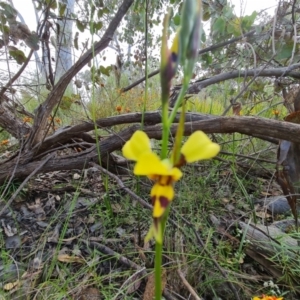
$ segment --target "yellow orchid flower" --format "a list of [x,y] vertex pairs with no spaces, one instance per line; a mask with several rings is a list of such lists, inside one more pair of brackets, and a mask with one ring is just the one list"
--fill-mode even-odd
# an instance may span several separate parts
[[252,300],[284,300],[284,299],[283,297],[279,297],[279,298],[276,296],[272,296],[262,295],[261,297],[257,297],[257,296],[252,298]]
[[128,159],[136,161],[134,172],[135,175],[142,175],[146,176],[155,182],[150,193],[153,207],[153,223],[146,237],[146,241],[154,237],[158,243],[162,240],[161,224],[160,220],[166,210],[174,198],[175,192],[174,193],[173,183],[177,181],[182,177],[182,173],[179,168],[186,163],[194,162],[198,160],[209,159],[217,155],[220,150],[220,146],[209,139],[206,134],[201,131],[194,132],[188,139],[181,149],[180,153],[181,157],[178,166],[174,166],[172,163],[173,159],[160,159],[157,154],[152,151],[150,140],[146,134],[142,131],[136,131],[132,136],[130,140],[126,142],[122,150],[124,156]]
[[[138,162],[133,172],[137,175],[161,175],[174,176],[174,181],[179,180],[182,175],[177,168],[174,168],[169,160],[161,160],[152,150],[150,141],[147,135],[142,131],[136,131],[132,136],[130,140],[126,142],[122,149],[123,155],[127,158]],[[220,150],[220,146],[217,144],[212,142],[204,132],[200,131],[196,131],[190,136],[181,149],[181,153],[186,163],[194,162],[200,160],[209,159],[217,155]]]

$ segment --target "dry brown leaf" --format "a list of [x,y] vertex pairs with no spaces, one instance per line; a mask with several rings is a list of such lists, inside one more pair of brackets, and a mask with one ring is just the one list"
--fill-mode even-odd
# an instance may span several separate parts
[[[154,273],[153,273],[149,275],[145,290],[143,297],[143,300],[153,300],[153,299],[155,295],[155,277]],[[167,274],[165,269],[162,269],[162,277],[161,279],[162,291],[164,290],[167,280]]]
[[8,291],[9,291],[16,287],[20,282],[18,279],[17,281],[10,283],[8,283],[3,286],[3,290]]
[[273,193],[267,192],[262,191],[260,194],[264,196],[271,196],[272,194]]
[[256,216],[257,216],[264,219],[273,217],[265,211],[257,211],[255,212]]
[[75,256],[71,256],[67,254],[60,254],[59,256],[58,254],[58,259],[60,262],[73,263],[84,263],[84,260],[82,258]]
[[78,297],[76,297],[76,299],[81,300],[96,300],[101,299],[101,296],[99,290],[96,288],[89,287],[81,291]]

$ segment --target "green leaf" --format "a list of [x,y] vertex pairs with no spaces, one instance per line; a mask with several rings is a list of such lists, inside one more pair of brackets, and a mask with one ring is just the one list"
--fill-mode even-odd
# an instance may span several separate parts
[[206,34],[204,30],[202,30],[201,38],[201,42],[204,43],[206,42]]
[[66,3],[59,2],[59,16],[62,17],[64,16],[67,5]]
[[202,60],[208,65],[212,64],[213,61],[212,56],[207,53],[206,53],[202,55],[201,56]]
[[250,16],[246,16],[242,18],[241,23],[241,27],[243,31],[249,31],[254,22],[257,15],[256,11],[254,11]]
[[59,105],[60,109],[65,110],[69,110],[72,105],[74,101],[71,97],[67,96],[63,96]]
[[79,32],[77,32],[75,33],[74,42],[74,46],[76,50],[79,50],[78,43]]
[[98,18],[100,18],[104,15],[109,13],[110,11],[107,7],[103,7],[105,8],[98,9],[97,14]]
[[289,41],[288,43],[284,44],[280,50],[278,50],[278,54],[276,55],[276,59],[281,60],[289,58],[292,56],[293,45],[294,45],[293,41]]
[[96,66],[92,66],[90,69],[91,77],[92,78],[96,75],[97,71],[98,70],[94,67]]
[[103,27],[103,23],[100,21],[98,22],[91,22],[90,26],[90,30],[91,34],[93,34],[97,32]]
[[211,15],[210,11],[206,11],[204,12],[202,17],[203,21],[208,21],[210,19]]
[[242,19],[237,17],[233,18],[235,19],[230,20],[227,26],[227,32],[234,35],[236,37],[240,36],[242,32],[241,31],[241,25]]
[[8,19],[13,19],[15,20],[17,16],[18,13],[17,10],[10,5],[6,3],[1,1],[0,4],[0,8],[1,6],[4,10],[3,12],[7,18]]
[[33,33],[27,37],[24,41],[29,48],[36,51],[39,50],[39,36],[35,33]]
[[77,19],[76,21],[76,25],[79,30],[79,31],[84,32],[85,28],[86,28],[86,24],[81,22]]
[[181,18],[179,14],[176,14],[174,18],[173,19],[174,24],[177,26],[181,25],[180,24],[180,22]]
[[106,67],[102,66],[100,66],[100,72],[105,75],[108,76],[110,75],[110,70],[111,72],[112,68],[111,66]]
[[57,4],[56,0],[46,0],[46,3],[49,8],[54,10],[57,9]]
[[[7,19],[8,18],[6,18],[4,13],[1,11],[0,12],[0,20],[2,27],[5,23],[6,25]],[[0,29],[2,32],[1,26]]]
[[9,50],[9,55],[15,59],[17,63],[18,64],[22,65],[26,60],[27,59],[23,51],[22,51],[18,49],[14,50]]
[[9,34],[10,30],[8,26],[4,25],[5,26],[0,26],[0,31],[4,33]]
[[107,14],[111,11],[106,7],[103,8],[103,13],[106,14]]
[[214,22],[213,27],[213,31],[215,31],[217,33],[222,33],[220,34],[224,33],[225,29],[226,21],[221,17],[219,18]]

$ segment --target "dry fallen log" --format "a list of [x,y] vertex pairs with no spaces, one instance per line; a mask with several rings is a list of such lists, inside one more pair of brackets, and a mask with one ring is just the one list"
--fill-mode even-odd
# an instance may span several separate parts
[[[292,282],[296,292],[300,294],[300,289],[298,283],[300,279],[300,274],[291,271],[295,265],[298,265],[299,260],[298,247],[297,240],[289,236],[273,225],[267,226],[261,225],[247,224],[243,222],[238,222],[239,226],[245,234],[245,240],[248,240],[247,245],[244,250],[246,254],[263,266],[265,270],[271,274],[277,281],[287,282],[292,287]],[[283,258],[288,259],[289,263],[288,264],[283,264]]]
[[[300,125],[280,121],[254,117],[222,117],[198,114],[187,114],[188,121],[185,125],[185,129],[184,134],[187,136],[197,130],[202,130],[207,133],[232,133],[236,132],[263,139],[276,143],[281,138],[295,142],[300,142]],[[20,157],[18,165],[14,173],[13,173],[17,160],[17,156],[7,161],[2,163],[0,167],[0,183],[3,182],[13,174],[16,179],[21,179],[27,177],[32,171],[36,169],[42,158],[47,154],[55,151],[62,145],[67,146],[70,140],[80,137],[82,133],[92,130],[94,127],[94,123],[85,123],[63,129],[51,136],[50,136],[30,150],[24,150]],[[90,148],[78,153],[72,155],[57,157],[48,161],[40,171],[41,173],[58,170],[83,169],[87,166],[89,162],[94,162],[98,163],[98,151],[95,145],[91,144]],[[107,138],[100,140],[100,145],[102,162],[107,166],[107,159],[112,152],[120,149],[136,130],[140,128],[140,124],[136,124],[116,134],[112,135]],[[141,118],[141,114],[135,113],[122,116],[108,118],[97,121],[97,125],[101,128],[119,124],[140,122]],[[160,124],[152,126],[145,126],[144,130],[151,138],[161,140],[162,126]],[[146,124],[154,124],[160,122],[160,112],[150,112],[145,115]],[[110,170],[118,169],[117,163],[110,159],[109,164]],[[171,130],[171,134],[175,134],[177,124],[174,124]],[[77,146],[81,146],[79,142]]]

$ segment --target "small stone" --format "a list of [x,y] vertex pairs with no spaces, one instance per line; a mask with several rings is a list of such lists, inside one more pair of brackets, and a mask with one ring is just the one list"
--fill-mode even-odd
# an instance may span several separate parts
[[78,180],[81,176],[77,173],[76,172],[73,176],[74,181],[75,180]]

